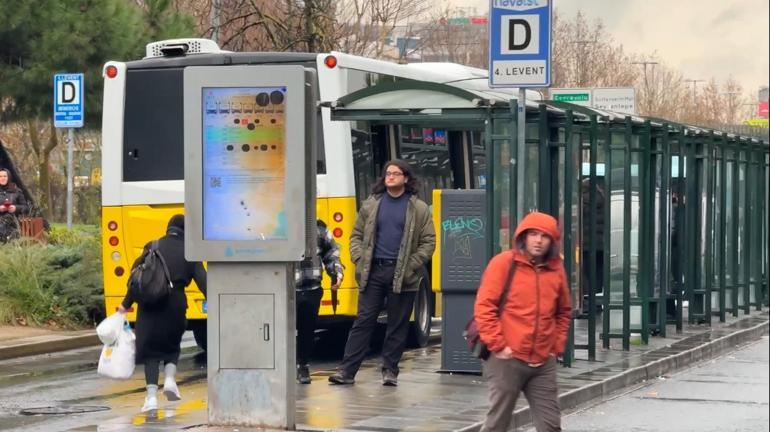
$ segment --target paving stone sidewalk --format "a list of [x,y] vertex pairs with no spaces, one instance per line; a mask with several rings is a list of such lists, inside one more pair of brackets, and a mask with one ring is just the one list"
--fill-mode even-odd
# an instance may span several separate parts
[[[382,387],[380,379],[379,363],[375,360],[365,362],[353,386],[328,386],[326,380],[331,371],[316,372],[311,386],[299,386],[297,422],[299,430],[324,431],[374,431],[379,432],[402,431],[478,431],[487,409],[487,390],[483,378],[475,375],[438,373],[440,366],[440,345],[406,353],[397,387]],[[756,312],[731,318],[725,323],[714,322],[711,327],[703,325],[685,325],[681,334],[676,334],[674,326],[668,328],[668,338],[651,337],[648,345],[632,345],[630,351],[622,351],[619,340],[607,350],[597,346],[597,361],[587,361],[587,351],[577,351],[573,368],[560,368],[558,375],[561,409],[569,409],[593,400],[597,400],[629,386],[666,375],[729,351],[735,346],[758,338],[768,332],[768,312]],[[521,396],[515,418],[516,425],[522,426],[530,422],[526,399]],[[578,320],[576,340],[588,337]]]

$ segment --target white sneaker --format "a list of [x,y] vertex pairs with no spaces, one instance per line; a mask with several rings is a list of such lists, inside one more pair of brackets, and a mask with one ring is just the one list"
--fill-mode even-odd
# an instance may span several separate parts
[[176,383],[173,379],[169,379],[167,378],[164,382],[163,392],[166,397],[168,401],[176,401],[181,400],[181,396],[180,392]]
[[156,396],[149,396],[149,395],[145,397],[145,401],[143,406],[141,410],[141,412],[146,412],[159,409],[158,408],[158,401]]

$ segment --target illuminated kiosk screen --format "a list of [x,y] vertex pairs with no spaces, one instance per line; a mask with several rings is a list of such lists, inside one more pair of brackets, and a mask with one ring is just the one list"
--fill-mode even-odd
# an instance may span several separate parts
[[203,161],[203,240],[287,240],[287,230],[285,184],[285,127],[286,87],[203,87],[203,126],[202,131]]

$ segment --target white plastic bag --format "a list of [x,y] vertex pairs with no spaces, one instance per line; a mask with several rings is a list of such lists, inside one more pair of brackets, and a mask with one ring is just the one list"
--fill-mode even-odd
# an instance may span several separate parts
[[120,331],[115,343],[103,347],[98,365],[98,374],[109,378],[126,380],[130,378],[133,374],[135,366],[135,335],[127,325]]
[[126,321],[125,314],[120,313],[116,313],[106,318],[97,326],[96,331],[101,342],[106,345],[110,345],[115,343],[123,328]]

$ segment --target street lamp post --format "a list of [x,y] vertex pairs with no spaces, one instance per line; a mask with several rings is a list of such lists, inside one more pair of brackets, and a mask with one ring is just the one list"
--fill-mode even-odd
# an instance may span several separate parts
[[690,119],[695,122],[696,119],[696,113],[698,112],[697,107],[697,84],[700,82],[705,82],[705,80],[699,79],[685,79],[684,82],[688,83],[692,83],[693,87],[692,100],[693,105],[690,111]]
[[705,82],[705,80],[699,79],[685,79],[684,82],[691,83],[692,83],[693,87],[693,95],[692,100],[694,105],[695,105],[696,99],[697,90],[696,89],[697,83],[701,82]]
[[586,86],[584,75],[584,61],[586,56],[585,51],[585,46],[590,44],[594,44],[598,42],[597,40],[579,40],[572,42],[581,46],[578,62],[578,83],[577,87],[582,88]]
[[727,96],[729,101],[726,112],[725,111],[726,117],[726,123],[730,123],[735,121],[735,116],[737,108],[734,104],[734,96],[742,94],[740,92],[733,91],[729,92],[724,92],[720,94]]
[[654,73],[654,66],[658,64],[658,62],[652,61],[641,61],[639,62],[632,62],[631,64],[643,66],[645,87],[646,110],[646,114],[650,115],[652,110],[651,108],[653,97],[650,91],[647,72],[647,65],[651,66]]

